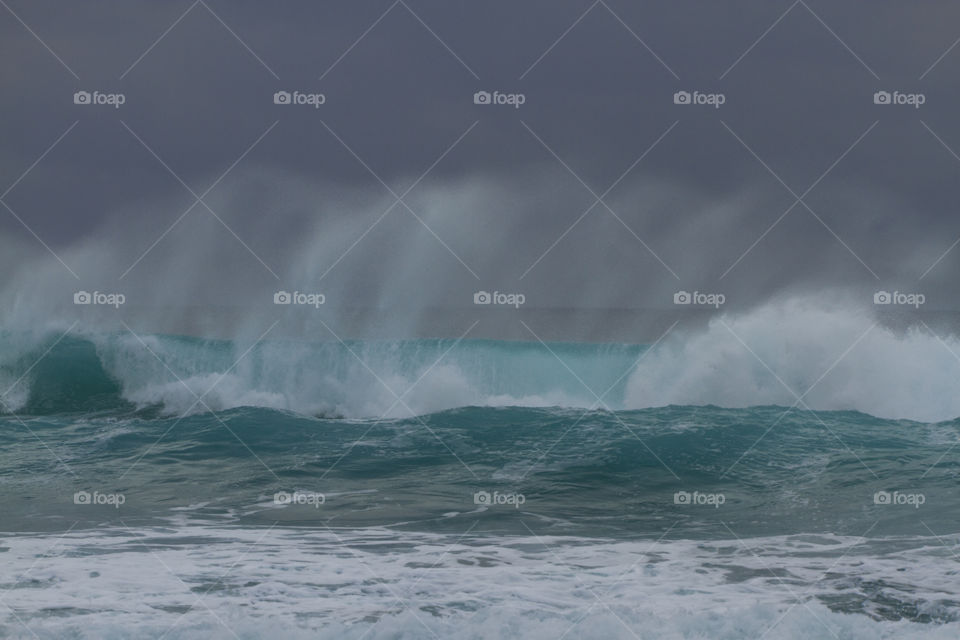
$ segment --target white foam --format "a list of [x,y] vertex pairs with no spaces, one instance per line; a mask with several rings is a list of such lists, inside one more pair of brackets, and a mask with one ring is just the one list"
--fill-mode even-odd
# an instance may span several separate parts
[[[892,552],[891,543],[833,536],[803,536],[711,541],[613,541],[531,536],[506,538],[395,532],[381,529],[324,531],[276,528],[270,530],[182,525],[175,527],[7,537],[5,602],[39,637],[125,637],[135,628],[142,637],[158,636],[173,625],[173,638],[224,637],[368,637],[558,638],[570,629],[568,637],[611,638],[737,638],[762,636],[780,638],[955,638],[960,631],[960,623],[927,624],[881,621],[864,614],[844,614],[829,610],[816,596],[861,596],[860,581],[886,584],[875,598],[894,598],[935,615],[957,615],[950,603],[956,582],[949,550],[936,540],[917,540]],[[6,635],[29,635],[10,614],[0,614]]]
[[726,314],[710,322],[706,331],[670,337],[643,358],[628,382],[624,405],[630,409],[679,404],[713,404],[730,408],[773,404],[792,407],[800,396],[809,408],[824,410],[856,410],[880,417],[936,422],[960,417],[960,340],[953,336],[940,337],[916,328],[900,333],[878,325],[871,311],[848,306],[840,307],[819,299],[795,298],[770,303],[742,315]]
[[[960,341],[953,335],[936,336],[924,328],[898,332],[877,324],[873,309],[796,296],[769,303],[749,311],[718,316],[704,330],[675,332],[634,364],[644,348],[633,345],[556,345],[551,349],[535,343],[409,341],[356,343],[349,347],[333,342],[267,342],[255,344],[193,340],[168,336],[90,335],[105,370],[120,383],[124,397],[139,406],[159,406],[169,415],[253,406],[351,418],[401,418],[466,406],[502,406],[592,408],[598,405],[596,395],[615,387],[601,406],[616,410],[676,405],[713,404],[728,407],[795,404],[821,410],[855,410],[885,418],[939,421],[960,417]],[[44,349],[44,340],[12,341],[0,367],[0,393],[21,374],[11,365],[28,352]],[[4,400],[16,410],[28,401],[29,376],[14,387]],[[626,383],[614,384],[628,372]]]

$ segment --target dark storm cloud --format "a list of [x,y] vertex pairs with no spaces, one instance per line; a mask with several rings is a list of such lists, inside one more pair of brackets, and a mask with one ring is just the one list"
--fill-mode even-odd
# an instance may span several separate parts
[[[677,288],[723,290],[734,304],[752,302],[792,289],[910,287],[926,291],[934,305],[955,309],[960,248],[939,260],[960,234],[956,189],[960,172],[960,129],[957,122],[960,14],[952,3],[926,3],[922,10],[899,3],[772,3],[490,2],[236,3],[208,2],[10,3],[0,13],[4,101],[0,105],[2,191],[8,189],[60,135],[70,132],[5,196],[0,216],[5,262],[22,264],[29,253],[43,265],[11,279],[22,310],[30,282],[76,289],[76,279],[14,218],[14,212],[92,288],[122,281],[164,305],[236,304],[258,291],[312,281],[360,306],[458,307],[474,288],[525,290],[535,306],[661,308]],[[74,105],[77,90],[124,93],[122,108]],[[272,104],[280,90],[324,94],[321,108]],[[523,106],[473,104],[477,90],[524,94]],[[924,94],[923,106],[873,104],[879,90]],[[675,105],[676,91],[724,94],[723,106]],[[166,235],[168,228],[209,188],[209,193]],[[405,200],[377,222],[400,194]]]

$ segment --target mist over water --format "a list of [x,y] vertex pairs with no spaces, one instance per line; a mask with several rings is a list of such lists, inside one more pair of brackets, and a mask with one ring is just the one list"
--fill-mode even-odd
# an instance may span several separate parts
[[721,640],[959,638],[960,544],[960,260],[957,6],[947,3],[755,3],[732,10],[722,3],[532,2],[196,3],[52,3],[46,0],[0,0],[0,131],[0,637],[41,639],[226,638]]
[[[960,417],[960,341],[952,334],[939,335],[923,323],[894,330],[866,307],[827,305],[813,298],[792,297],[743,312],[720,313],[705,326],[676,327],[655,344],[571,343],[463,339],[341,341],[321,323],[314,323],[315,340],[230,340],[139,334],[123,329],[115,333],[73,332],[66,337],[56,331],[4,334],[0,371],[4,378],[5,402],[12,411],[28,405],[32,390],[58,378],[67,387],[71,379],[99,375],[116,383],[119,397],[139,408],[156,407],[169,416],[251,406],[292,411],[300,414],[368,418],[420,415],[464,406],[518,406],[624,410],[674,405],[712,405],[735,408],[768,405],[820,410],[856,410],[876,417],[934,422]],[[58,365],[30,366],[49,348],[58,359]]]

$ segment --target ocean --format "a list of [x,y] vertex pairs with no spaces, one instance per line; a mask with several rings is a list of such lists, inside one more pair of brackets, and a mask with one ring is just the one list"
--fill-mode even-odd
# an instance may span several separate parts
[[[932,336],[875,330],[842,365],[833,344],[822,352],[772,353],[745,324],[732,326],[755,350],[720,349],[704,337],[658,345],[514,342],[488,340],[316,341],[234,341],[133,333],[4,335],[0,377],[0,636],[11,638],[726,638],[960,638],[960,514],[957,396],[942,397],[956,381],[956,363]],[[877,352],[898,355],[897,343],[936,370],[921,371],[917,359],[874,367]],[[716,363],[733,361],[741,375],[725,374]]]

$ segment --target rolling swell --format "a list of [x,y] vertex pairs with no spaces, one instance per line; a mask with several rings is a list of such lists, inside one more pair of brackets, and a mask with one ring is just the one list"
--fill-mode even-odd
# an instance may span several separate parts
[[[932,529],[955,527],[957,457],[942,454],[958,434],[958,422],[927,424],[881,420],[856,412],[788,412],[782,407],[737,408],[675,406],[618,412],[541,408],[468,407],[415,417],[384,420],[349,420],[312,418],[285,411],[247,407],[180,418],[131,414],[124,418],[76,420],[53,416],[28,418],[30,426],[52,444],[56,459],[41,449],[24,456],[33,436],[9,421],[2,463],[10,523],[26,517],[34,504],[60,501],[66,518],[104,517],[67,504],[71,492],[90,487],[114,487],[126,493],[125,518],[164,518],[181,509],[200,517],[251,524],[320,522],[348,526],[396,526],[435,531],[462,530],[465,519],[495,531],[524,535],[523,520],[538,517],[551,534],[621,537],[648,534],[680,521],[686,534],[718,535],[726,524],[742,534],[764,535],[800,531],[860,535],[876,522],[875,534],[893,534],[915,530],[917,510],[874,505],[875,491],[919,491],[938,508],[920,514]],[[279,510],[270,501],[275,491],[319,491],[329,496],[322,510],[298,506]],[[477,491],[525,495],[523,508],[478,505],[473,497]],[[723,494],[723,509],[675,504],[675,493]],[[60,471],[59,459],[77,475],[51,486],[35,487],[29,478]]]
[[[536,343],[505,343],[493,341],[424,340],[332,343],[271,342],[252,345],[179,336],[114,334],[48,338],[20,351],[19,356],[0,363],[0,381],[11,387],[6,404],[9,409],[30,414],[108,410],[152,409],[169,416],[249,406],[293,411],[301,414],[357,418],[425,414],[462,406],[592,406],[598,395],[610,389],[606,401],[618,408],[628,373],[645,346],[612,344],[586,345],[565,343],[551,345],[552,353]],[[558,356],[577,374],[573,375],[557,362]]]
[[851,410],[886,418],[939,422],[960,417],[960,341],[954,334],[935,335],[925,327],[893,331],[862,310],[822,307],[799,299],[715,319],[702,330],[674,331],[651,348],[641,344],[553,343],[434,339],[383,341],[268,341],[257,343],[163,335],[87,334],[37,340],[8,334],[0,336],[0,394],[7,410],[41,413],[135,408],[173,416],[249,406],[291,411],[303,415],[354,418],[402,418],[469,406],[605,408],[618,411],[672,405],[712,405],[741,408],[774,405],[826,411]]
[[[631,410],[631,389],[646,379],[659,382],[680,363],[672,344],[646,358],[644,346],[432,340],[345,344],[276,342],[248,345],[183,337],[111,335],[53,337],[28,346],[8,342],[0,369],[8,415],[0,418],[6,442],[0,450],[1,488],[12,528],[37,525],[30,517],[38,504],[59,503],[64,518],[102,517],[88,510],[74,510],[68,499],[77,490],[112,487],[130,497],[124,508],[131,518],[165,518],[181,509],[206,517],[264,524],[275,520],[462,530],[462,518],[475,518],[494,530],[524,534],[521,518],[535,514],[553,534],[642,535],[682,520],[688,533],[731,525],[739,532],[762,534],[800,530],[858,535],[877,522],[876,534],[914,531],[918,514],[913,508],[877,508],[872,498],[877,491],[921,492],[936,509],[921,514],[932,529],[954,530],[949,514],[960,508],[954,487],[960,464],[953,449],[960,423],[882,419],[854,410],[827,411],[769,405],[728,408],[693,402]],[[331,497],[322,510],[294,508],[277,511],[269,499],[275,492],[296,489],[322,492]],[[496,508],[473,501],[477,491],[525,495],[523,508]],[[677,492],[724,495],[723,509],[676,504]],[[612,409],[598,408],[590,390],[601,394]],[[686,351],[691,371],[704,364]],[[37,486],[34,477],[57,478]]]

